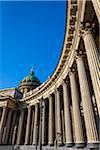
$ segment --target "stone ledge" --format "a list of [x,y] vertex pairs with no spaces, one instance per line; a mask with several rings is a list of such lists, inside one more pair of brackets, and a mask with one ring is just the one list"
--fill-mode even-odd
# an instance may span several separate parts
[[[40,150],[40,147],[38,145],[37,149],[36,148],[35,146],[31,145],[2,145],[1,147],[0,145],[0,150],[35,150]],[[61,147],[49,146],[42,146],[42,149],[41,150],[91,150],[90,148],[87,147],[83,148],[77,148],[71,147],[73,148],[68,148],[65,146]],[[92,150],[99,150],[100,149],[94,148]]]

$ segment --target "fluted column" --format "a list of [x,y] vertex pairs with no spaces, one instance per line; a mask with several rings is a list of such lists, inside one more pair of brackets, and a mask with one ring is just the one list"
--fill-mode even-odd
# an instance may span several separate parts
[[71,146],[72,144],[72,131],[71,122],[70,107],[70,96],[69,95],[67,83],[65,83],[65,80],[62,85],[63,87],[63,94],[64,108],[64,115],[65,119],[64,117],[65,121],[65,132],[66,144],[67,146]]
[[2,108],[0,108],[0,120],[1,122],[2,112]]
[[14,130],[14,126],[16,122],[17,118],[17,114],[16,111],[17,110],[13,111],[13,116],[12,123],[10,131],[9,142],[8,143],[9,145],[12,144],[12,139]]
[[6,126],[6,133],[4,138],[4,142],[2,143],[7,144],[8,138],[9,133],[11,125],[11,121],[12,113],[13,111],[10,109],[8,114]]
[[16,144],[16,135],[17,129],[17,125],[15,125],[14,128],[12,138],[12,142],[11,143],[12,145]]
[[60,97],[60,93],[58,89],[56,89],[55,94],[55,102],[56,108],[55,106],[56,110],[55,113],[56,111],[56,137],[57,143],[58,145],[62,145],[62,123],[61,119],[62,121],[61,116],[61,109],[60,105],[61,107]]
[[98,19],[100,25],[100,1],[98,0],[92,0],[93,5],[96,15]]
[[0,124],[0,144],[2,144],[2,134],[3,136],[4,127],[6,119],[7,112],[7,108],[4,107],[3,110]]
[[79,93],[77,92],[79,92],[76,81],[75,76],[75,72],[71,71],[69,76],[70,78],[71,92],[72,102],[72,106],[73,116],[74,124],[75,138],[75,143],[76,147],[79,147],[84,146],[84,140],[82,127],[81,116],[80,112],[79,97]]
[[53,142],[54,139],[54,135],[53,137],[54,132],[53,134],[54,129],[52,128],[54,128],[54,124],[53,111],[53,98],[51,94],[49,97],[49,125],[48,123],[49,127],[49,129],[48,133],[49,131],[48,136],[48,143],[49,145],[53,145],[54,141]]
[[31,122],[31,126],[30,137],[30,144],[32,144],[33,140],[33,136],[34,124],[34,118],[35,114],[34,109],[35,111],[34,106],[32,106],[32,113],[31,117],[32,115],[31,119],[32,118]]
[[38,134],[39,123],[38,125],[39,121],[38,123],[39,110],[39,106],[38,102],[35,106],[35,113],[34,124],[33,137],[33,143],[31,144],[36,145],[37,144]]
[[30,125],[31,121],[31,107],[28,107],[28,111],[27,122],[26,129],[25,140],[25,144],[29,144],[30,136],[29,138],[30,134],[30,130],[31,124]]
[[84,115],[85,123],[86,127],[87,139],[88,144],[91,146],[91,144],[95,144],[94,145],[98,143],[98,137],[96,125],[94,115],[92,104],[91,99],[89,88],[88,82],[87,78],[84,64],[83,59],[81,56],[78,56],[76,60],[77,64],[78,71],[79,81],[81,94],[83,107]]
[[23,128],[24,118],[24,110],[20,110],[20,115],[19,120],[18,129],[17,140],[17,144],[21,144],[21,140]]
[[85,48],[87,56],[88,64],[89,64],[89,68],[91,76],[93,87],[97,103],[99,114],[100,112],[100,101],[99,103],[100,97],[100,82],[99,77],[100,79],[99,63],[99,56],[96,44],[94,40],[93,35],[92,29],[88,23],[86,23],[86,27],[83,31],[82,37],[83,37]]
[[46,104],[44,100],[42,103],[42,108],[43,106],[42,110],[43,108],[42,113],[42,145],[45,145],[46,143]]

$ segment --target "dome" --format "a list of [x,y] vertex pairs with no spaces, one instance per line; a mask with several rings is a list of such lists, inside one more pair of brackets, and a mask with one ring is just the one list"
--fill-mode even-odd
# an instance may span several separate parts
[[20,83],[20,84],[18,89],[23,93],[24,93],[36,88],[37,87],[41,84],[39,80],[34,74],[34,73],[33,69],[32,69],[29,75],[25,77],[24,78]]
[[34,76],[34,71],[32,70],[29,75],[24,78],[21,82],[30,82],[30,81],[34,83],[35,82],[39,83],[37,82],[41,83],[40,82],[37,77]]

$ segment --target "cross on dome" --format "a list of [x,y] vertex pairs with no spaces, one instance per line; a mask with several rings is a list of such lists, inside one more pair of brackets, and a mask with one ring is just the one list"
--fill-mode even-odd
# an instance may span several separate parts
[[33,74],[34,76],[34,70],[33,66],[32,66],[30,74]]

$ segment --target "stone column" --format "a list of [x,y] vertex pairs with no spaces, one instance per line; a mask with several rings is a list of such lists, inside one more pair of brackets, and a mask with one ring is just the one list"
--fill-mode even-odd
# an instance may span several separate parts
[[39,126],[38,122],[39,112],[39,105],[38,102],[35,106],[35,113],[34,124],[33,137],[33,143],[31,144],[36,145],[37,144],[38,136],[38,130]]
[[49,125],[48,123],[49,128],[48,133],[49,131],[48,136],[48,143],[49,145],[53,145],[54,141],[53,142],[54,139],[54,135],[53,137],[54,132],[53,134],[54,130],[53,127],[54,129],[54,124],[53,111],[53,98],[51,94],[49,97]]
[[98,137],[96,125],[94,115],[92,104],[91,100],[91,96],[90,94],[88,82],[87,78],[84,64],[83,59],[81,56],[77,56],[79,57],[76,59],[78,71],[79,80],[81,95],[83,107],[84,116],[86,128],[87,137],[87,141],[90,146],[93,144],[96,145],[98,142]]
[[100,97],[100,81],[99,79],[100,77],[99,64],[100,66],[99,61],[99,56],[98,52],[93,36],[92,32],[92,28],[90,27],[88,23],[86,23],[86,27],[83,31],[82,37],[83,37],[85,47],[87,56],[88,64],[89,64],[89,68],[91,76],[93,87],[97,103],[99,114],[100,112],[100,101],[99,103]]
[[2,144],[2,137],[4,129],[6,119],[7,113],[7,108],[4,107],[3,110],[0,124],[0,144]]
[[31,123],[30,125],[31,121],[31,107],[28,107],[28,111],[27,122],[26,129],[25,140],[25,144],[29,144],[30,136],[30,131]]
[[34,118],[35,114],[34,110],[34,106],[32,106],[32,118],[31,125],[30,138],[30,146],[32,144],[33,140],[33,136],[34,124]]
[[6,133],[4,137],[4,142],[2,143],[7,144],[9,132],[10,130],[11,125],[10,127],[11,123],[12,111],[11,109],[10,109],[8,114],[6,126]]
[[56,89],[55,94],[55,101],[56,111],[55,109],[56,115],[55,114],[56,118],[56,135],[57,145],[60,145],[58,146],[62,145],[62,123],[61,119],[62,121],[61,116],[61,109],[60,105],[61,107],[60,97],[60,93],[58,89]]
[[45,145],[46,143],[46,123],[45,125],[46,121],[46,104],[44,100],[42,103],[42,108],[43,106],[42,110],[43,108],[42,113],[42,145]]
[[16,135],[17,129],[17,125],[14,126],[14,127],[12,139],[12,145],[16,144],[15,139],[16,141]]
[[78,91],[79,92],[76,81],[75,76],[75,72],[71,71],[69,76],[70,80],[71,90],[72,104],[73,119],[74,120],[73,124],[74,122],[73,126],[74,124],[75,138],[75,143],[76,147],[83,147],[84,145],[84,140],[82,127],[81,116],[80,110],[79,99],[79,95]]
[[99,25],[100,23],[100,1],[98,0],[92,0],[92,2],[96,15],[98,19]]
[[70,108],[70,104],[69,100],[70,102],[70,97],[68,91],[68,87],[66,83],[65,82],[64,80],[62,85],[63,87],[63,94],[64,108],[64,115],[65,119],[64,117],[65,121],[65,133],[66,145],[68,146],[72,146],[72,134],[71,121]]
[[17,144],[21,144],[21,140],[23,128],[24,118],[24,110],[20,110],[20,115],[19,120],[18,129],[17,140]]
[[17,114],[16,111],[17,110],[13,111],[13,116],[12,123],[10,131],[9,141],[8,144],[11,145],[12,144],[12,140],[14,128],[14,126],[16,122],[17,116],[16,118]]
[[65,111],[61,110],[61,114],[62,122],[62,136],[63,134],[62,139],[64,145],[65,143],[65,123],[64,116],[64,112]]
[[0,108],[0,120],[1,122],[2,112],[2,108]]

